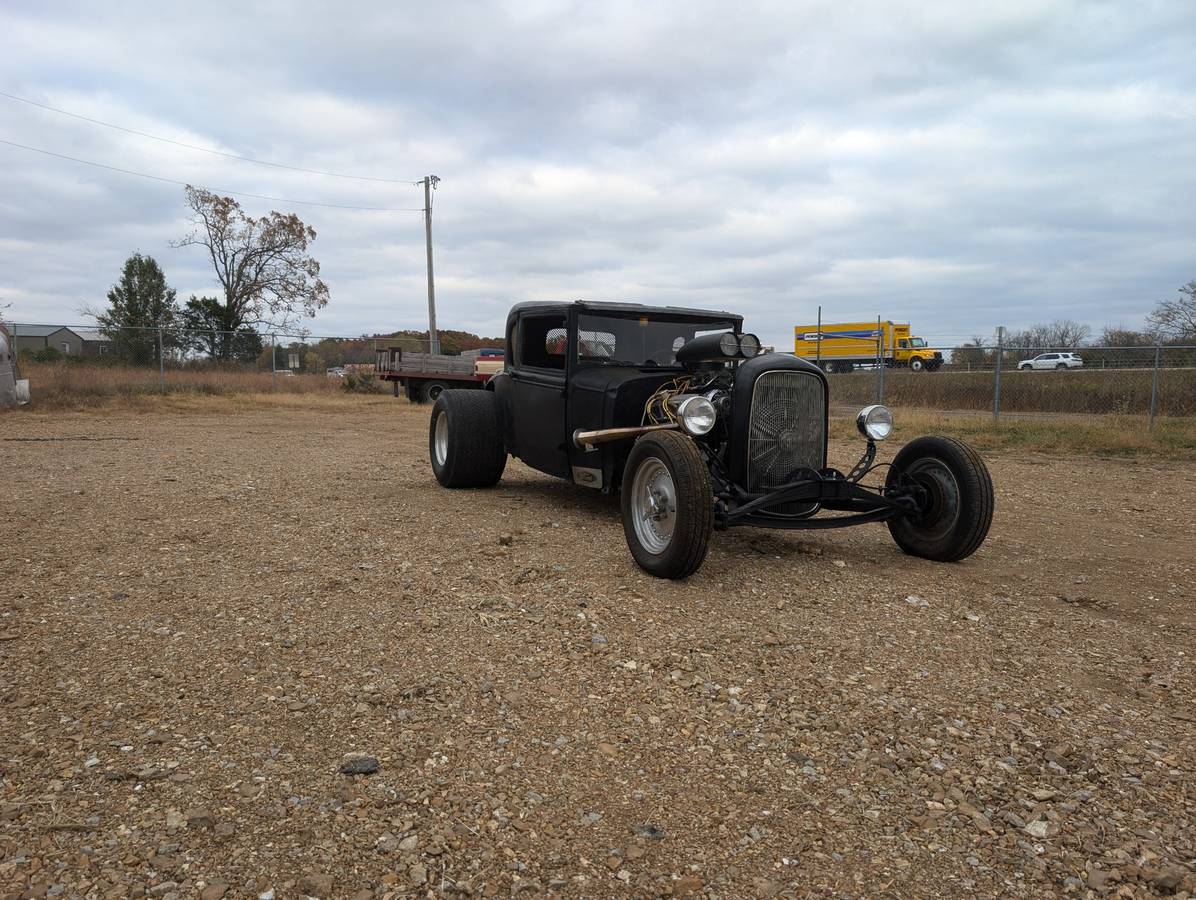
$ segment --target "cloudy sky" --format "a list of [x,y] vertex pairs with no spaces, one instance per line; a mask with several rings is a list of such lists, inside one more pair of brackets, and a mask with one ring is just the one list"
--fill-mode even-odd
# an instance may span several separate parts
[[[440,326],[497,334],[509,303],[525,299],[617,299],[740,310],[766,343],[788,344],[794,324],[812,322],[821,303],[826,320],[907,319],[931,341],[946,342],[1056,318],[1136,326],[1155,303],[1196,277],[1196,3],[1130,2],[706,2],[316,3],[105,4],[6,0],[0,8],[0,91],[175,141],[304,168],[413,181],[431,172],[443,178],[433,206]],[[16,322],[80,322],[80,307],[99,304],[131,250],[155,256],[182,297],[215,287],[199,250],[168,247],[188,229],[181,188],[0,144],[0,299]],[[346,205],[419,209],[423,193],[417,187],[327,177],[232,160],[117,131],[0,96],[0,140],[219,190]],[[294,211],[310,224],[333,302],[308,326],[316,333],[345,335],[427,325],[421,213],[350,211],[243,198],[247,212]]]

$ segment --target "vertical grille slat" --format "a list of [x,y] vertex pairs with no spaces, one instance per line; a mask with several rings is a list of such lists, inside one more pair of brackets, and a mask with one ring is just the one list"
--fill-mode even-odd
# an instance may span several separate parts
[[789,371],[765,372],[758,378],[753,389],[748,441],[747,490],[762,492],[786,483],[797,468],[822,468],[825,444],[824,389],[821,379],[810,373]]

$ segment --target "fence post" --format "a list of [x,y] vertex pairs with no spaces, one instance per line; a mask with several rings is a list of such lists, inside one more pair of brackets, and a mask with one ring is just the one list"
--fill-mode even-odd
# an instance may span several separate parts
[[994,422],[999,421],[1000,409],[1001,379],[1003,351],[1003,346],[1004,326],[998,326],[997,331],[997,343],[995,367],[994,396],[994,410],[993,414]]
[[884,331],[881,322],[881,317],[878,315],[877,324],[877,337],[878,357],[877,374],[877,404],[883,404],[884,400],[884,373],[886,364],[886,360],[884,354]]
[[164,352],[163,331],[160,324],[157,328],[157,335],[159,362],[160,388],[160,393],[164,395],[166,391],[164,373]]
[[1149,420],[1148,429],[1152,431],[1154,427],[1157,409],[1158,390],[1161,359],[1161,345],[1156,344],[1152,377],[1151,396],[1149,410]]
[[817,322],[816,353],[816,360],[819,368],[822,368],[821,353],[821,344],[822,308],[820,304],[818,307]]
[[276,338],[274,333],[271,333],[271,345],[272,367],[272,391],[276,391]]

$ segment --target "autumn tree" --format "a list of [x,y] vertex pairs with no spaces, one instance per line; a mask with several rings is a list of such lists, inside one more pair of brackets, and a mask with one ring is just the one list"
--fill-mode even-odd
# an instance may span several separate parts
[[[98,313],[88,313],[96,318],[101,330],[111,341],[116,355],[134,364],[147,365],[157,361],[160,344],[159,328],[168,329],[174,325],[178,314],[175,290],[167,285],[163,271],[152,257],[135,253],[125,261],[120,279],[107,293],[108,309]],[[169,334],[164,341],[170,347]]]
[[1177,290],[1181,296],[1177,299],[1160,301],[1147,319],[1150,330],[1159,340],[1187,341],[1196,341],[1196,281],[1191,281]]
[[294,215],[274,211],[260,218],[248,216],[236,200],[188,185],[185,189],[186,201],[193,213],[194,230],[172,247],[199,246],[206,250],[223,293],[218,302],[224,309],[223,320],[234,333],[243,327],[286,328],[295,325],[298,319],[312,316],[329,302],[328,286],[320,279],[320,264],[307,252],[317,233]]

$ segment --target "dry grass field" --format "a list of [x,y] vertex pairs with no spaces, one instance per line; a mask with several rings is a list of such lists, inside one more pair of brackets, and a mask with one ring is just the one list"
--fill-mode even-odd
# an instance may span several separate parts
[[[1096,369],[1060,371],[1007,371],[1002,374],[1001,403],[1003,412],[1114,415],[1145,415],[1150,403],[1152,376],[1150,369]],[[885,401],[892,406],[931,409],[992,411],[995,373],[950,371],[916,373],[898,370],[885,372]],[[1196,416],[1196,369],[1176,368],[1160,371],[1158,414],[1175,417]],[[830,377],[832,395],[840,402],[874,403],[876,379],[875,371],[863,371]]]
[[39,409],[84,409],[116,401],[123,402],[162,395],[163,379],[168,395],[195,396],[220,396],[269,393],[335,395],[343,393],[341,380],[319,375],[274,375],[269,371],[262,372],[219,368],[168,369],[161,378],[157,368],[96,365],[69,363],[42,364],[22,362],[21,375],[30,380],[32,401]]
[[[1190,895],[1196,888],[1196,616],[1194,601],[1196,462],[1140,456],[1128,461],[997,446],[988,452],[998,509],[987,545],[966,563],[944,566],[901,555],[882,526],[808,534],[739,529],[717,534],[704,568],[686,583],[656,581],[635,568],[625,547],[615,501],[511,464],[496,490],[447,492],[436,485],[427,462],[426,410],[389,397],[251,395],[124,400],[83,411],[27,409],[0,417],[1,512],[7,525],[0,570],[0,897],[350,897],[479,896],[676,897]],[[832,459],[848,466],[861,448],[843,426],[832,441]],[[341,773],[350,752],[375,758],[373,774]]]
[[[1048,452],[1133,456],[1162,456],[1184,459],[1196,458],[1196,416],[1161,415],[1153,432],[1147,431],[1141,415],[1026,414],[1010,410],[996,426],[988,416],[992,397],[981,397],[983,384],[977,380],[973,386],[977,394],[966,401],[950,393],[950,386],[964,375],[947,373],[888,373],[889,403],[898,412],[897,435],[913,435],[950,429],[985,449],[1016,448]],[[168,369],[165,375],[166,395],[162,395],[159,373],[154,369],[69,363],[23,364],[22,375],[31,381],[34,410],[140,409],[187,408],[201,398],[227,397],[242,405],[297,405],[336,406],[348,402],[344,381],[320,375],[291,376],[235,369]],[[862,405],[873,402],[874,373],[830,376],[838,434],[849,438],[853,432],[847,420]],[[1058,378],[1073,378],[1082,373],[1023,373],[1020,377],[1046,385],[1061,383]],[[389,387],[378,384],[379,393],[389,393]],[[975,400],[980,406],[960,406]]]

